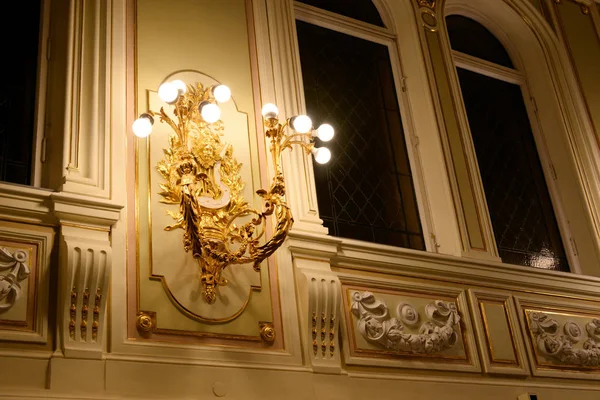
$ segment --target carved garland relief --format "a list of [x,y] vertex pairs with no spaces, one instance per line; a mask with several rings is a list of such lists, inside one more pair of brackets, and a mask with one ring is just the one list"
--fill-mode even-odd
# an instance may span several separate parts
[[5,246],[0,249],[0,272],[6,272],[6,275],[0,275],[0,313],[13,307],[16,302],[21,296],[22,289],[21,284],[30,274],[30,269],[27,263],[29,257],[26,251],[20,250],[13,250],[12,252]]
[[356,292],[352,293],[352,301],[351,312],[358,319],[357,327],[361,335],[369,342],[387,349],[400,352],[409,352],[415,354],[430,354],[437,353],[453,347],[457,343],[459,332],[458,325],[460,317],[455,303],[437,300],[425,306],[425,313],[428,320],[422,323],[418,330],[418,334],[404,332],[405,327],[416,327],[419,323],[421,317],[415,307],[405,302],[399,304],[396,310],[396,317],[392,317],[386,302],[376,299],[373,293],[367,291],[363,292]]
[[[544,357],[562,365],[590,367],[600,367],[600,318],[595,318],[587,323],[584,329],[576,322],[572,320],[566,321],[562,326],[557,320],[542,312],[528,311],[529,324],[529,328],[533,338],[533,343],[538,353]],[[582,348],[575,347],[575,345],[583,341]]]

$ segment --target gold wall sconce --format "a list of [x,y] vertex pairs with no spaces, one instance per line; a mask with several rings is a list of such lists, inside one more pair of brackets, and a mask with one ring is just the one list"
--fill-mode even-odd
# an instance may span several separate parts
[[[229,266],[252,263],[255,271],[260,272],[261,262],[272,254],[282,245],[293,223],[293,217],[285,199],[285,185],[281,165],[281,153],[296,144],[322,164],[329,161],[331,154],[326,147],[314,148],[314,138],[318,137],[323,141],[331,140],[335,134],[332,125],[324,124],[315,130],[309,117],[305,115],[299,115],[283,121],[279,120],[277,107],[273,104],[266,104],[262,110],[265,134],[269,140],[274,172],[273,180],[268,190],[261,189],[256,192],[262,199],[264,207],[261,211],[251,207],[242,194],[244,186],[240,174],[241,164],[235,159],[232,146],[222,141],[224,130],[219,104],[231,100],[231,91],[226,85],[215,85],[204,88],[202,84],[187,85],[180,80],[162,83],[158,91],[159,98],[171,106],[174,118],[169,117],[162,106],[159,112],[146,111],[132,125],[133,133],[142,139],[152,132],[155,116],[172,129],[168,139],[169,147],[164,149],[164,156],[155,167],[164,179],[160,194],[162,203],[180,205],[177,212],[167,211],[176,223],[163,228],[168,231],[183,229],[183,247],[186,252],[191,252],[198,265],[198,277],[201,281],[203,298],[210,305],[216,301],[218,286],[227,285],[227,280],[222,277],[223,270]],[[266,239],[266,222],[269,217],[275,217],[274,231],[271,237]]]

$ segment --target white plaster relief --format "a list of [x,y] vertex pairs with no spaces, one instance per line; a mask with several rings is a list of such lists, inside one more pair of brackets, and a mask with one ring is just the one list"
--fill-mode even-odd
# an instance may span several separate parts
[[573,346],[584,339],[584,334],[579,324],[570,320],[565,323],[561,329],[559,322],[548,315],[540,312],[529,312],[530,330],[534,337],[534,343],[540,353],[544,356],[565,365],[582,366],[589,366],[596,367],[600,366],[600,318],[594,319],[586,324],[585,329],[587,334],[587,338],[583,344],[583,348],[574,348]]
[[429,319],[420,326],[418,334],[407,333],[403,332],[405,325],[412,326],[416,325],[420,315],[413,306],[407,303],[400,304],[397,308],[397,317],[391,317],[387,304],[383,301],[377,300],[372,292],[356,292],[352,293],[353,300],[351,311],[358,320],[357,326],[362,336],[369,342],[390,350],[422,354],[438,353],[444,350],[451,348],[457,343],[459,332],[457,328],[460,317],[455,303],[437,300],[425,307],[425,313]]
[[0,275],[0,313],[12,308],[21,295],[21,282],[27,278],[30,274],[30,270],[27,262],[29,257],[26,251],[20,250],[11,251],[7,248],[3,246],[0,250],[0,271],[8,271],[7,275]]

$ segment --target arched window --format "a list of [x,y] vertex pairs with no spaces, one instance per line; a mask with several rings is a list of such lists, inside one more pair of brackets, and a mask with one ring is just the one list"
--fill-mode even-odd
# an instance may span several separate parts
[[[345,26],[345,21],[317,20],[312,12],[309,18],[302,18],[302,8],[296,6],[297,32],[307,114],[320,122],[328,122],[336,127],[336,137],[328,146],[334,156],[326,166],[315,165],[314,169],[320,217],[331,235],[421,250],[426,248],[419,213],[397,90],[398,82],[392,62],[391,51],[395,51],[394,41],[388,35],[369,40],[363,32],[362,38],[352,35],[352,25]],[[376,10],[371,0],[339,2],[310,0],[303,3],[342,13],[356,8]]]
[[447,28],[456,63],[460,85],[492,225],[498,252],[503,262],[554,270],[569,271],[567,259],[541,163],[523,95],[522,88],[526,83],[525,78],[515,69],[507,51],[498,39],[478,22],[463,16],[451,15],[446,18]]

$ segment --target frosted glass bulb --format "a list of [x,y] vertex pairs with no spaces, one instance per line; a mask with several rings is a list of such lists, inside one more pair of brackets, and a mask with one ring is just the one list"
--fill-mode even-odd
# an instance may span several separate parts
[[152,132],[152,128],[153,120],[147,116],[143,115],[139,117],[141,118],[136,119],[132,125],[132,129],[134,134],[140,138],[144,138],[148,136]]
[[334,129],[331,125],[327,124],[321,124],[317,130],[317,137],[324,142],[330,141],[334,136]]
[[229,101],[231,97],[231,90],[225,85],[218,85],[213,89],[213,93],[215,100],[221,103]]
[[271,103],[268,103],[264,105],[262,109],[262,113],[263,117],[267,119],[272,118],[277,118],[278,114],[278,110],[277,106]]
[[312,122],[310,118],[308,116],[304,115],[298,115],[300,116],[296,116],[293,120],[293,127],[296,132],[301,133],[306,133],[310,131],[312,127]]
[[181,95],[185,93],[187,89],[187,87],[185,83],[181,80],[175,80],[170,83],[179,91],[177,92]]
[[324,164],[328,162],[331,158],[331,154],[330,150],[324,147],[319,147],[321,148],[313,148],[312,152],[316,162],[320,164]]
[[165,82],[160,86],[158,90],[158,94],[161,100],[167,103],[174,103],[179,95],[179,92],[177,88],[173,83],[169,82]]
[[217,104],[211,103],[203,103],[201,106],[201,115],[204,120],[209,123],[213,123],[219,120],[221,113],[220,109]]

